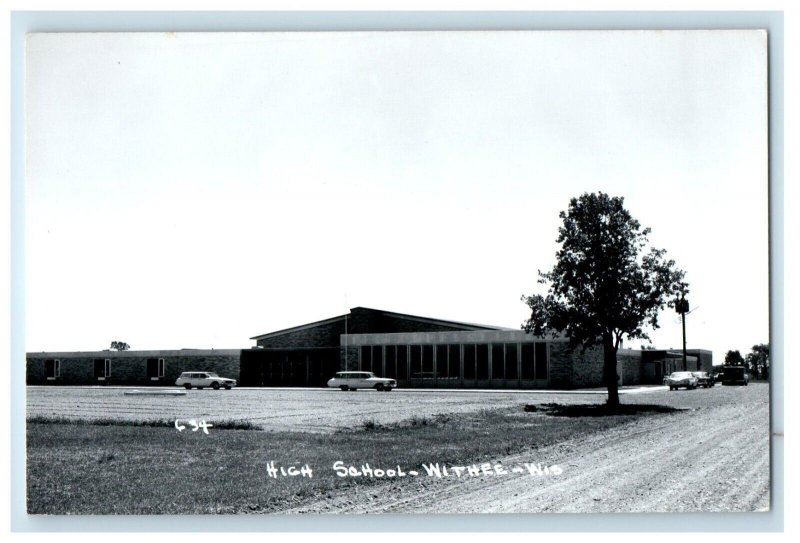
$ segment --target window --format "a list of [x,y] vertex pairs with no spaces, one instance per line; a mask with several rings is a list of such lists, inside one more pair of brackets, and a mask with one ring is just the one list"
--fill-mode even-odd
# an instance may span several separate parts
[[371,369],[365,371],[370,371],[378,375],[382,375],[384,371],[383,368],[383,346],[372,346],[372,362]]
[[548,377],[548,347],[546,342],[538,342],[534,343],[523,343],[521,349],[521,379],[531,379],[547,381]]
[[467,344],[463,346],[464,367],[463,371],[465,380],[474,380],[476,375],[476,346]]
[[147,377],[151,380],[157,380],[164,377],[164,358],[151,358],[147,360]]
[[99,380],[104,380],[110,376],[110,359],[94,359],[94,376]]
[[492,344],[492,379],[504,379],[504,349],[502,344]]
[[420,378],[422,370],[422,345],[411,345],[410,348],[410,378]]
[[381,373],[383,362],[383,347],[379,345],[375,345],[371,347],[368,345],[361,346],[361,362],[358,368],[362,371],[370,371],[374,373]]
[[397,345],[397,361],[396,379],[408,379],[408,346],[404,345]]
[[521,379],[531,380],[535,378],[534,343],[523,343],[521,347]]
[[48,380],[52,380],[56,379],[60,377],[60,360],[56,359],[46,359],[45,364],[46,376]]
[[489,378],[488,353],[488,344],[478,344],[477,347],[477,380],[486,380]]
[[535,344],[535,379],[540,380],[548,380],[548,352],[547,343],[543,342],[539,342]]
[[423,345],[422,362],[422,373],[424,378],[433,378],[435,377],[434,373],[433,358],[434,349],[433,345]]
[[505,379],[517,380],[518,376],[518,365],[517,352],[518,354],[517,344],[511,343],[505,343]]
[[448,377],[448,353],[446,345],[438,345],[435,347],[436,351],[436,377]]
[[[307,383],[308,378],[307,373],[308,366],[306,357],[306,353],[299,352],[291,352],[287,354],[288,383],[285,384],[292,386],[301,386]],[[209,376],[219,377],[213,373]]]
[[358,369],[364,370],[371,367],[371,350],[370,346],[362,346],[360,349],[360,359]]
[[396,346],[387,346],[385,349],[384,372],[383,377],[392,378],[397,378],[396,350]]
[[448,367],[447,376],[452,379],[456,379],[460,378],[460,345],[451,345],[448,346]]

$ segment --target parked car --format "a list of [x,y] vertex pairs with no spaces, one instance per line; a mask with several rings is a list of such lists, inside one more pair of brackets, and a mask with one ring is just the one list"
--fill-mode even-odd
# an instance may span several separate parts
[[747,386],[749,381],[750,375],[746,372],[746,368],[742,366],[726,366],[723,368],[722,379],[722,385],[742,385]]
[[667,377],[664,381],[664,384],[669,386],[670,390],[675,390],[684,386],[687,390],[697,388],[698,384],[698,379],[692,372],[686,371],[682,371],[680,372],[674,372]]
[[698,382],[698,386],[705,388],[711,388],[715,386],[715,381],[714,376],[706,372],[693,372],[693,375],[697,378]]
[[359,388],[371,388],[380,391],[390,391],[397,386],[396,380],[388,378],[383,378],[375,376],[373,372],[353,371],[345,371],[343,372],[337,372],[334,377],[327,382],[327,386],[333,388],[339,388],[344,391],[351,390],[356,390]]
[[210,387],[216,390],[222,387],[229,390],[237,384],[236,380],[222,377],[213,372],[183,372],[175,382],[176,386],[182,386],[188,389],[195,387],[199,389],[206,387]]

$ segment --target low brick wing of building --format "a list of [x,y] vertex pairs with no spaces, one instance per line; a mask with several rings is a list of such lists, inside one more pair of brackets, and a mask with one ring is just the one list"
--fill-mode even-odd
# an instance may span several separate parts
[[95,385],[172,386],[183,371],[213,371],[224,377],[239,380],[241,350],[216,350],[183,349],[177,350],[127,351],[56,352],[27,353],[27,385]]

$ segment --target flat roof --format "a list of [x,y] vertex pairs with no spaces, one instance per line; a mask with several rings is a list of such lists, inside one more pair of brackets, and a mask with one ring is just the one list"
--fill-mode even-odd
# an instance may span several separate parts
[[238,356],[242,349],[181,349],[177,350],[146,350],[136,351],[132,350],[120,351],[109,350],[93,351],[58,351],[26,352],[26,358],[108,358],[163,357],[212,355],[231,356]]

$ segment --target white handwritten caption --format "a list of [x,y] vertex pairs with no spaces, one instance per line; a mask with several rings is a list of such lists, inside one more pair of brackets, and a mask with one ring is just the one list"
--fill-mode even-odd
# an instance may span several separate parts
[[[358,466],[348,465],[341,461],[336,461],[332,467],[338,477],[358,477],[379,479],[384,478],[396,478],[425,476],[438,478],[453,477],[457,478],[466,477],[524,475],[540,477],[549,476],[557,476],[563,474],[563,468],[558,465],[544,465],[540,463],[525,463],[506,466],[500,463],[487,463],[457,466],[436,463],[422,464],[422,471],[414,470],[405,470],[399,465],[384,469],[373,467],[366,463]],[[312,478],[314,470],[308,464],[283,466],[277,465],[273,460],[267,464],[267,474],[269,478],[275,479],[279,477],[295,477]]]
[[[194,419],[191,419],[185,422],[192,426],[192,431],[195,432],[202,429],[203,433],[207,435],[209,434],[208,429],[214,426],[212,424],[208,423],[204,420],[198,421]],[[187,427],[181,423],[180,419],[176,419],[174,425],[178,432],[182,432]]]

